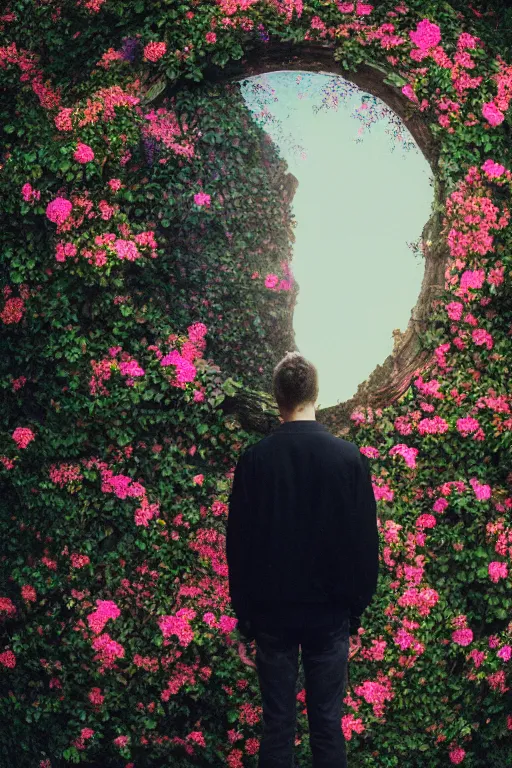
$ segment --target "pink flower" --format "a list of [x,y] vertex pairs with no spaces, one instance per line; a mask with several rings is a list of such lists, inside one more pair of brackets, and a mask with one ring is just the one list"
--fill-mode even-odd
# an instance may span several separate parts
[[480,484],[476,478],[471,478],[469,483],[472,487],[476,497],[479,500],[486,500],[490,498],[491,494],[491,487],[487,484]]
[[49,203],[46,209],[46,215],[49,220],[59,225],[63,223],[70,215],[73,207],[71,202],[64,198],[58,197]]
[[167,47],[165,42],[151,42],[144,47],[144,58],[149,61],[154,62],[158,61],[161,57],[165,55]]
[[134,359],[128,362],[124,362],[120,363],[119,368],[121,374],[126,376],[135,377],[139,377],[144,375],[144,371]]
[[33,586],[27,585],[23,585],[21,591],[23,599],[29,602],[36,602],[36,591]]
[[473,640],[473,632],[470,628],[456,630],[452,634],[452,638],[453,642],[457,644],[462,646],[466,646],[470,644]]
[[506,645],[501,648],[496,654],[498,658],[500,658],[505,661],[509,661],[512,657],[512,646],[508,645]]
[[454,764],[458,764],[462,762],[466,754],[463,748],[458,747],[453,749],[449,752],[450,761]]
[[207,327],[202,323],[195,323],[187,328],[188,336],[191,341],[201,341],[207,333]]
[[278,276],[272,273],[268,273],[265,279],[265,287],[269,288],[273,288],[278,284],[279,280]]
[[482,114],[484,118],[488,121],[491,126],[496,126],[502,123],[505,118],[504,114],[499,110],[493,102],[483,103],[482,110]]
[[194,195],[194,200],[197,205],[208,205],[209,207],[211,200],[211,196],[208,194],[200,192]]
[[205,36],[206,43],[207,42],[211,44],[215,43],[217,39],[216,34],[213,32],[208,32]]
[[83,143],[79,142],[76,150],[73,156],[76,161],[83,164],[89,162],[93,160],[95,156],[93,151],[91,147]]
[[4,612],[8,615],[14,615],[16,612],[16,608],[11,599],[6,597],[0,597],[0,613]]
[[22,449],[26,448],[29,443],[35,438],[35,436],[32,430],[28,428],[23,428],[19,427],[14,430],[12,435],[12,439],[17,443],[18,447]]
[[431,22],[427,18],[418,23],[416,31],[411,31],[409,34],[412,41],[418,48],[424,51],[438,45],[441,39],[441,35],[439,26]]
[[475,344],[480,346],[485,345],[489,350],[493,348],[493,339],[491,335],[484,329],[474,329],[472,332],[472,339]]
[[488,177],[492,178],[496,178],[502,176],[506,170],[504,166],[493,161],[488,158],[481,167]]
[[1,665],[7,668],[14,668],[16,665],[16,658],[13,652],[9,650],[7,650],[0,654],[0,665]]
[[40,199],[40,195],[41,195],[40,191],[33,189],[30,183],[26,183],[22,188],[22,192],[23,198],[26,202],[34,202]]
[[108,620],[111,619],[116,620],[120,615],[120,611],[116,604],[112,601],[108,601],[96,600],[97,609],[87,616],[87,620],[90,628],[95,634],[99,634],[103,629]]
[[206,744],[203,733],[200,731],[195,731],[188,734],[187,739],[196,743],[200,746],[204,747],[207,745]]
[[54,122],[58,130],[63,131],[72,131],[73,129],[71,118],[73,112],[73,108],[61,108],[59,112],[55,118],[54,117]]
[[463,310],[463,305],[459,302],[451,302],[447,304],[446,303],[445,308],[450,319],[457,321],[461,318]]
[[116,738],[115,738],[113,742],[117,747],[121,748],[126,746],[129,740],[128,736],[124,735],[121,735]]
[[490,579],[496,584],[500,578],[506,579],[508,575],[508,570],[507,563],[500,561],[494,561],[488,564],[488,571]]
[[95,687],[90,690],[88,697],[92,704],[96,706],[102,706],[105,696],[101,694],[101,688]]
[[408,85],[403,86],[402,91],[403,94],[410,100],[418,104],[419,100],[410,84],[406,84]]
[[359,2],[358,1],[356,9],[356,13],[359,15],[369,15],[373,9],[374,6],[365,3]]
[[121,260],[125,259],[128,261],[134,261],[139,258],[141,255],[137,248],[136,244],[132,241],[125,240],[121,239],[117,239],[114,244],[114,247],[118,256]]
[[73,569],[74,568],[78,569],[84,567],[90,563],[90,558],[86,555],[76,553],[72,553],[70,557]]
[[7,300],[1,313],[0,314],[0,318],[4,324],[11,324],[20,322],[22,318],[25,307],[23,300],[21,298],[15,297]]
[[108,184],[112,191],[117,191],[123,187],[121,180],[116,178],[113,178],[109,180]]

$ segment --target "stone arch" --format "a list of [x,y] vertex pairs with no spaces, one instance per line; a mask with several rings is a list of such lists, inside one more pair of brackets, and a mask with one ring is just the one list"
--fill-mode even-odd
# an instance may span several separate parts
[[[435,182],[433,211],[422,231],[425,267],[421,288],[416,304],[412,309],[407,329],[395,340],[393,352],[359,385],[354,396],[347,401],[318,410],[317,419],[339,435],[348,432],[351,413],[358,407],[384,407],[398,400],[408,388],[414,375],[428,363],[430,354],[422,344],[423,333],[432,325],[429,318],[433,301],[444,286],[444,274],[449,252],[441,235],[442,225],[442,205],[445,195],[445,190],[436,173],[439,159],[439,147],[419,111],[404,97],[399,88],[386,80],[387,72],[381,67],[362,64],[354,71],[347,71],[334,57],[333,46],[314,43],[284,43],[279,42],[257,45],[242,60],[230,61],[224,68],[209,64],[204,71],[204,82],[215,84],[241,81],[250,77],[278,70],[296,70],[339,75],[380,99],[399,116],[410,132],[431,167]],[[271,431],[279,422],[271,392],[263,399],[260,392],[246,393],[226,397],[223,407],[225,413],[236,415],[244,428],[264,433]],[[288,330],[293,328],[293,306],[286,321]],[[180,86],[176,83],[165,95],[172,95]],[[295,190],[292,177],[289,184],[293,194]]]

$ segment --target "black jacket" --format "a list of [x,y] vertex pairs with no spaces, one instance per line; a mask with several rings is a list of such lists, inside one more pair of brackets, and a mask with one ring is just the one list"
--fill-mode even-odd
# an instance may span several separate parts
[[369,462],[356,445],[331,434],[326,427],[315,420],[300,420],[283,423],[269,435],[244,451],[236,466],[229,502],[226,542],[230,595],[233,609],[240,623],[257,618],[272,617],[274,624],[294,624],[303,621],[319,626],[326,616],[350,614],[352,633],[359,627],[361,616],[376,590],[379,567],[379,543],[375,499],[372,486]]

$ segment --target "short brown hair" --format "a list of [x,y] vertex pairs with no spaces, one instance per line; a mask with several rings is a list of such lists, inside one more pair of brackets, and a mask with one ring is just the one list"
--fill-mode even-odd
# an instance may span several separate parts
[[292,411],[303,404],[316,402],[319,390],[318,383],[318,373],[316,367],[302,356],[298,351],[287,352],[287,353],[274,369],[272,382],[274,396],[278,406],[288,411]]

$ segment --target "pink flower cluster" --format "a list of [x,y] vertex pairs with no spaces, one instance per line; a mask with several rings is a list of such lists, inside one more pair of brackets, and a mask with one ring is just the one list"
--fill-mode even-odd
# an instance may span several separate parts
[[132,360],[128,362],[120,362],[119,367],[120,373],[125,376],[134,377],[139,377],[144,376],[145,372],[139,365],[135,360]]
[[83,478],[79,465],[65,464],[66,463],[58,465],[51,465],[49,472],[50,478],[54,483],[59,485],[62,488],[69,483],[80,482]]
[[124,60],[123,56],[122,51],[118,51],[110,47],[107,51],[103,53],[100,60],[98,61],[96,65],[106,70],[110,69],[110,64],[114,61]]
[[178,350],[173,350],[168,354],[160,359],[160,366],[166,367],[172,365],[176,367],[176,377],[178,386],[183,386],[188,382],[194,381],[197,371],[194,365],[180,354]]
[[479,500],[488,500],[491,496],[491,487],[487,484],[480,484],[477,478],[471,478],[469,483],[472,487],[476,497]]
[[47,205],[46,211],[46,215],[49,220],[59,225],[63,223],[70,215],[73,207],[71,202],[67,198],[57,197]]
[[105,696],[101,693],[101,689],[97,687],[93,687],[89,692],[88,697],[90,701],[93,705],[97,707],[102,705],[104,701]]
[[71,242],[67,242],[59,241],[56,246],[56,260],[59,262],[65,262],[67,257],[75,257],[77,253],[77,248],[75,244]]
[[341,13],[352,13],[354,12],[358,15],[369,15],[372,11],[374,6],[366,3],[360,2],[338,2],[337,1],[338,9]]
[[422,419],[418,424],[418,431],[421,435],[430,434],[444,434],[449,430],[449,426],[445,419],[436,415],[435,417]]
[[90,628],[95,634],[99,634],[103,629],[109,619],[115,620],[120,616],[121,612],[115,602],[108,600],[96,600],[97,609],[87,616],[87,621]]
[[16,297],[12,297],[7,300],[1,313],[0,314],[0,318],[4,324],[11,324],[18,323],[22,320],[25,307],[24,301],[20,298]]
[[12,438],[20,449],[25,449],[31,441],[35,439],[35,434],[30,428],[26,428],[18,427],[13,431]]
[[9,616],[15,615],[16,611],[16,607],[12,602],[10,598],[4,597],[0,597],[0,614],[4,613]]
[[[143,127],[143,136],[150,137],[162,142],[165,146],[173,151],[175,155],[184,156],[190,158],[194,156],[194,144],[186,122],[183,123],[183,131],[175,114],[162,107],[156,111],[152,110],[145,117],[149,124]],[[182,136],[185,132],[185,138]]]
[[136,244],[132,241],[125,240],[121,239],[117,239],[114,244],[114,248],[116,253],[120,260],[134,261],[142,256],[138,250]]
[[39,200],[41,195],[40,191],[33,189],[30,183],[26,183],[22,188],[22,195],[25,202],[29,202],[31,203],[35,202]]
[[100,662],[103,669],[110,669],[114,667],[117,658],[123,658],[125,654],[125,651],[122,645],[113,640],[107,633],[104,633],[94,639],[92,646],[98,653],[94,658],[94,660]]
[[504,121],[505,117],[504,113],[496,107],[495,102],[488,102],[483,104],[482,109],[482,113],[483,117],[487,120],[490,125],[494,127],[500,124]]
[[76,161],[82,164],[90,162],[94,159],[95,155],[92,149],[89,145],[79,142],[73,156]]
[[471,253],[483,255],[494,250],[494,238],[490,230],[501,230],[507,226],[510,218],[509,210],[505,206],[501,215],[499,209],[490,199],[491,191],[483,187],[481,176],[477,168],[473,166],[468,172],[465,178],[448,198],[446,204],[445,232],[451,226],[448,232],[447,241],[453,258],[465,258]]
[[142,526],[147,527],[150,520],[157,516],[159,513],[159,504],[157,503],[150,504],[146,496],[145,495],[142,499],[141,507],[137,508],[134,516],[136,526]]
[[410,31],[409,35],[412,41],[423,53],[437,46],[441,40],[441,34],[439,26],[431,22],[427,19],[424,19],[418,23],[415,31]]
[[35,602],[37,598],[36,592],[35,588],[30,585],[23,585],[21,590],[22,598],[29,602]]
[[115,476],[111,470],[105,469],[101,471],[102,482],[102,486],[101,490],[105,493],[114,493],[118,498],[123,499],[130,497],[138,498],[145,495],[145,488],[139,483],[135,482],[129,477],[120,474]]
[[164,637],[167,638],[172,635],[177,635],[180,645],[185,647],[189,645],[194,638],[194,634],[193,630],[190,626],[190,621],[196,617],[196,611],[189,609],[183,608],[177,611],[176,616],[170,615],[165,615],[160,617],[158,621],[158,625]]
[[84,567],[90,563],[90,559],[88,555],[81,554],[77,553],[72,553],[70,556],[71,563],[73,568],[79,569]]
[[80,735],[77,739],[73,740],[72,745],[76,747],[76,749],[81,750],[86,749],[86,740],[92,738],[95,732],[92,728],[82,728]]
[[501,579],[506,579],[508,575],[508,570],[507,563],[500,561],[494,561],[488,564],[488,569],[489,577],[493,583],[497,583]]
[[419,452],[417,448],[411,447],[404,444],[398,444],[389,449],[389,455],[392,456],[397,454],[403,457],[407,466],[414,468],[416,465],[416,458]]
[[0,653],[0,665],[11,669],[15,668],[16,664],[16,656],[10,649]]
[[143,56],[145,60],[153,62],[157,61],[165,55],[167,48],[166,42],[149,42],[144,48]]
[[201,192],[200,193],[196,193],[194,196],[194,201],[197,205],[202,206],[204,205],[209,206],[211,202],[211,196],[208,194]]

